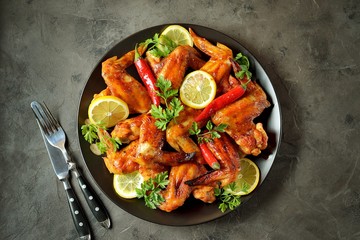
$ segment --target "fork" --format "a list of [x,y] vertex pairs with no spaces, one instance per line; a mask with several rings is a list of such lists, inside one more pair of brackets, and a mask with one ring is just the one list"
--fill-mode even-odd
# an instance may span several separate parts
[[45,136],[48,142],[53,146],[61,151],[64,158],[69,168],[74,174],[76,178],[88,205],[91,211],[97,220],[103,227],[107,228],[111,228],[111,222],[107,212],[103,204],[95,192],[85,179],[80,173],[77,167],[75,162],[73,162],[70,155],[66,149],[65,144],[66,140],[66,136],[65,132],[59,123],[51,113],[45,103],[43,103],[44,118],[40,120],[40,124],[43,125],[46,130],[45,132]]

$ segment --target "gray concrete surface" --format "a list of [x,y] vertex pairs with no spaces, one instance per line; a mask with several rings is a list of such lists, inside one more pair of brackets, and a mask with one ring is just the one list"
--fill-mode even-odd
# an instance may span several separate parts
[[187,227],[169,227],[146,222],[127,213],[108,200],[92,182],[111,214],[113,225],[111,230],[102,229],[87,210],[95,239],[328,239],[360,239],[360,124],[360,54],[360,2],[355,0],[303,0],[217,1],[208,0],[194,1],[105,1],[85,0],[49,1],[41,0],[11,1],[1,0],[0,5],[0,140],[0,239],[76,239],[77,235],[70,216],[63,189],[55,177],[33,116],[29,103],[34,100],[45,101],[51,109],[57,109],[57,115],[68,134],[70,148],[79,162],[80,167],[84,168],[76,138],[77,118],[77,108],[81,92],[93,68],[105,52],[126,36],[148,27],[165,23],[183,22],[203,25],[223,32],[236,39],[252,52],[268,73],[281,101],[283,120],[283,135],[281,148],[270,173],[262,188],[247,204],[223,218],[204,224]]

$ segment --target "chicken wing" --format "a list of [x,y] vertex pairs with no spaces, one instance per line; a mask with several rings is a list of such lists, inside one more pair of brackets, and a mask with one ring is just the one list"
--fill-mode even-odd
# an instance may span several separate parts
[[245,155],[251,154],[255,156],[259,155],[267,146],[268,137],[261,122],[256,124],[252,121],[261,114],[265,108],[269,107],[270,104],[263,89],[255,82],[249,82],[247,86],[246,92],[242,98],[220,110],[216,112],[212,118],[213,123],[217,125],[222,123],[228,125],[225,130],[235,141],[240,147],[241,152]]
[[156,163],[151,164],[151,166],[141,165],[137,163],[137,152],[139,144],[139,140],[134,140],[128,145],[120,150],[116,151],[108,151],[106,157],[103,157],[104,162],[109,172],[115,174],[130,173],[138,170],[145,180],[150,179],[148,178],[153,178],[158,174],[165,171],[169,171],[169,167]]
[[234,143],[232,139],[225,133],[221,133],[221,138],[216,138],[212,141],[208,142],[207,145],[216,158],[219,162],[220,166],[219,170],[212,171],[202,175],[194,179],[188,181],[185,183],[191,186],[202,185],[214,186],[214,184],[220,186],[218,187],[223,187],[236,180],[237,175],[239,170],[239,163],[240,157],[237,148]]
[[195,158],[197,162],[201,164],[205,164],[205,162],[198,146],[190,137],[189,130],[191,127],[195,117],[202,111],[200,110],[193,109],[185,106],[183,111],[181,111],[179,116],[175,119],[170,122],[166,130],[166,139],[170,146],[176,150],[180,152],[191,153],[195,152]]
[[102,63],[102,76],[104,79],[106,84],[112,95],[120,98],[125,101],[128,105],[131,113],[142,113],[146,112],[150,109],[151,101],[146,89],[142,84],[129,74],[126,72],[126,68],[133,63],[134,55],[134,50],[129,52],[119,59],[115,56],[110,58],[106,60]]
[[123,143],[128,143],[134,140],[139,139],[140,133],[140,128],[143,121],[143,119],[146,115],[147,114],[142,114],[135,117],[124,120],[116,124],[112,132],[111,133],[112,138],[117,138]]
[[193,191],[192,193],[195,199],[198,199],[206,203],[213,203],[216,199],[215,195],[214,188],[213,186],[197,186]]
[[174,210],[183,205],[185,201],[190,195],[192,191],[193,187],[190,186],[184,183],[200,175],[201,170],[198,164],[194,163],[185,163],[178,166],[172,167],[169,176],[169,183],[166,189],[161,193],[165,200],[159,207],[163,211],[170,212]]
[[155,60],[149,62],[153,62],[152,67],[156,76],[162,76],[166,79],[172,82],[172,89],[179,89],[181,85],[185,75],[186,71],[189,67],[195,70],[197,70],[203,66],[205,62],[200,58],[200,54],[193,48],[189,46],[185,45],[183,46],[179,46],[171,52],[168,56],[161,60],[161,61],[158,65],[154,64]]
[[142,124],[140,128],[140,132],[139,145],[137,151],[137,155],[136,162],[143,166],[151,168],[153,164],[161,164],[167,166],[175,166],[180,164],[180,163],[188,161],[192,159],[195,153],[166,152],[162,150],[164,145],[165,137],[165,132],[158,129],[155,125],[155,119],[148,113],[143,119]]
[[135,162],[136,158],[136,153],[139,142],[138,140],[132,142],[127,146],[118,151],[108,151],[106,157],[103,157],[104,162],[106,166],[110,173],[118,174],[125,173],[129,173],[134,171],[139,170],[139,164]]
[[212,75],[217,84],[220,85],[223,79],[228,79],[230,74],[231,68],[231,60],[233,56],[232,50],[223,44],[219,43],[215,46],[206,39],[199,36],[190,28],[189,31],[192,37],[195,46],[200,49],[200,50],[211,58],[204,64],[201,69],[202,70]]

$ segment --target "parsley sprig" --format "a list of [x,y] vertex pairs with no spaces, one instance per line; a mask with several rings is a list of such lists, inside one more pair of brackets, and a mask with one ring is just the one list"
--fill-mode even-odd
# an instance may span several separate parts
[[177,44],[165,35],[160,35],[157,33],[152,37],[154,38],[147,39],[144,44],[147,46],[151,45],[148,50],[153,56],[158,57],[165,57],[169,55],[177,46]]
[[95,143],[102,154],[103,154],[107,151],[108,147],[105,141],[109,141],[115,148],[115,149],[119,149],[122,144],[121,140],[119,138],[99,137],[99,129],[106,131],[107,129],[100,124],[99,125],[90,123],[91,124],[85,124],[81,126],[82,135],[83,135],[85,140],[89,142],[91,144]]
[[[234,182],[228,185],[226,189],[222,188],[216,188],[214,189],[215,195],[220,201],[219,208],[222,212],[224,212],[228,209],[232,210],[239,206],[241,203],[241,196],[239,195],[235,195],[231,192],[235,191],[236,183]],[[241,191],[246,192],[247,192],[249,186],[245,183],[244,183],[242,187]]]
[[168,177],[168,172],[166,171],[156,175],[155,178],[151,178],[141,184],[141,188],[136,188],[137,197],[140,198],[144,198],[145,204],[148,207],[152,209],[156,209],[161,203],[165,201],[163,197],[160,193],[161,190],[165,189],[169,182]]
[[241,70],[235,73],[235,76],[238,78],[243,79],[245,75],[246,75],[248,79],[251,79],[252,75],[252,74],[249,70],[250,64],[249,60],[246,56],[241,53],[239,53],[235,56],[234,60],[240,65],[241,69]]
[[220,138],[222,136],[218,133],[220,132],[224,132],[227,125],[222,123],[217,126],[213,126],[215,125],[209,120],[206,125],[207,132],[202,132],[197,123],[195,122],[193,122],[192,126],[189,130],[190,135],[196,135],[199,143],[205,142],[209,142],[216,138]]
[[172,89],[172,83],[168,80],[166,80],[161,74],[157,80],[156,86],[160,89],[157,91],[157,95],[163,99],[165,103],[165,109],[160,104],[159,106],[153,105],[151,107],[151,114],[156,120],[155,124],[157,128],[162,130],[162,131],[166,130],[167,124],[173,119],[179,116],[180,112],[185,108],[181,103],[181,102],[177,97],[178,93],[178,89]]

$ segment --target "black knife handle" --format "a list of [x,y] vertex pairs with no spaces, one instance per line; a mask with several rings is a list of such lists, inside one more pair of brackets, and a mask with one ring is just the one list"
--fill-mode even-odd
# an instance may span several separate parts
[[68,202],[75,227],[80,237],[80,239],[89,240],[91,239],[91,233],[90,229],[89,224],[79,203],[74,191],[71,186],[67,179],[63,181],[63,182],[67,197]]
[[81,176],[77,171],[76,175],[79,185],[88,204],[90,209],[97,220],[97,221],[101,223],[102,226],[106,228],[110,228],[111,222],[110,224],[110,219],[106,210],[103,204],[95,192],[85,179],[83,176]]

